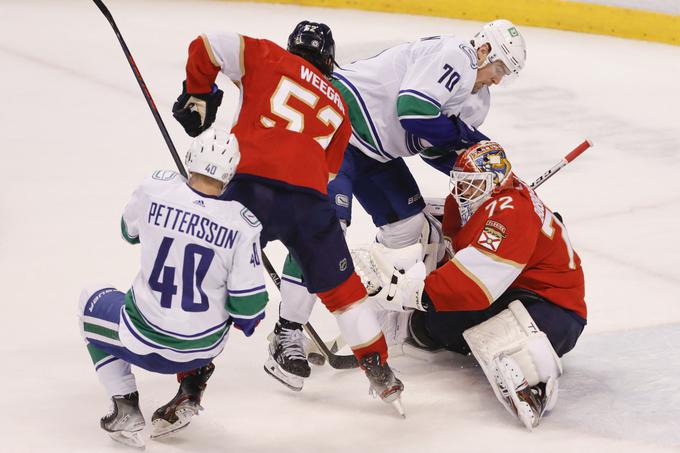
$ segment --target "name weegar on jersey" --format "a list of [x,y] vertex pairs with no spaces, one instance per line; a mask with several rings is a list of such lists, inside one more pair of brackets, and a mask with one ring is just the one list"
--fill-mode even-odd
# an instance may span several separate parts
[[189,92],[209,92],[220,71],[241,87],[241,97],[237,121],[232,130],[238,139],[241,154],[236,179],[245,175],[283,184],[288,187],[299,187],[326,194],[329,174],[336,174],[340,167],[348,138],[351,132],[346,105],[339,93],[311,64],[300,57],[295,56],[268,40],[252,38],[233,33],[202,34],[190,44],[187,68],[187,88]]
[[119,329],[120,342],[129,350],[140,355],[156,353],[172,361],[181,362],[218,355],[223,348],[231,322],[249,335],[263,316],[267,299],[261,262],[259,241],[260,223],[243,205],[234,201],[226,201],[195,192],[180,175],[169,171],[157,171],[138,188],[125,208],[121,223],[123,236],[128,242],[141,244],[141,267],[126,298]]

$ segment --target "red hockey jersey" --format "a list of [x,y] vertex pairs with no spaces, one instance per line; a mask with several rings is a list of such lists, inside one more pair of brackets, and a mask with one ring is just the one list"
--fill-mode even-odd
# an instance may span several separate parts
[[187,93],[208,93],[220,71],[241,88],[241,103],[237,121],[232,130],[239,142],[241,158],[236,174],[249,174],[294,186],[313,189],[326,195],[329,176],[338,172],[351,132],[346,105],[338,92],[312,64],[267,40],[255,39],[233,33],[201,35],[190,44],[187,66]]
[[481,310],[486,308],[510,287],[527,289],[564,308],[572,310],[586,320],[587,312],[584,297],[584,277],[579,256],[573,249],[564,226],[542,202],[533,190],[523,183],[517,180],[514,185],[493,195],[479,208],[461,229],[457,204],[451,195],[446,199],[444,219],[444,234],[451,239],[455,255],[448,263],[434,271],[427,277],[425,289],[438,311]]

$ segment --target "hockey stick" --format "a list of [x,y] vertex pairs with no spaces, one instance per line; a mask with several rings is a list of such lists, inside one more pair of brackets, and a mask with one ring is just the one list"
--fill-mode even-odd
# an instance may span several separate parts
[[[175,163],[181,175],[186,178],[188,175],[166,128],[155,104],[138,68],[119,30],[111,13],[102,0],[93,0],[95,4],[107,19],[113,29],[143,94],[158,126]],[[354,355],[342,356],[332,353],[326,346],[310,323],[306,323],[304,327],[317,346],[326,356],[331,367],[339,369],[345,369],[358,367],[358,363]],[[281,280],[263,250],[262,255],[265,267],[269,275],[280,290]]]
[[[594,145],[592,141],[588,139],[586,139],[571,151],[559,162],[530,184],[530,188],[535,189],[537,188],[588,149]],[[444,210],[445,198],[439,198],[433,197],[431,198],[424,198],[426,205],[425,212],[426,212],[436,217],[440,217],[444,215]]]
[[[309,321],[303,327],[317,348],[326,358],[331,367],[337,369],[350,369],[358,367],[358,361],[354,355],[338,355],[333,352],[320,337]],[[263,254],[263,264],[270,277],[279,290],[281,286],[281,279],[266,255]],[[316,358],[311,362],[317,364],[322,364],[323,360]]]
[[187,178],[187,173],[172,141],[149,91],[133,58],[114,20],[112,15],[104,3],[100,0],[93,0],[96,5],[106,18],[112,27],[127,59],[154,118],[169,149],[173,159],[181,175]]
[[560,161],[541,176],[534,181],[530,186],[532,189],[536,189],[560,170],[579,156],[589,148],[594,146],[592,140],[586,139],[569,153]]

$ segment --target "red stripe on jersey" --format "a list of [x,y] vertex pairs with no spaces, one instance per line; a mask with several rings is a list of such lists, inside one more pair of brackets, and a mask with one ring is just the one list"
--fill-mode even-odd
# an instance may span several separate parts
[[211,60],[209,50],[206,46],[210,46],[202,35],[191,41],[189,48],[189,55],[186,66],[186,75],[187,73],[186,86],[187,92],[193,94],[201,94],[211,92],[213,85],[220,70],[220,66],[215,66]]
[[353,304],[365,298],[367,295],[366,289],[357,274],[353,272],[348,279],[333,289],[326,291],[317,293],[317,295],[331,313],[344,309]]

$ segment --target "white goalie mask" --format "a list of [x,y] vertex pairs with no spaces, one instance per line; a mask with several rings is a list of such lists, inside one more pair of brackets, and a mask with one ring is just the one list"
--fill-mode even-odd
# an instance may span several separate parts
[[194,139],[186,155],[185,162],[188,172],[192,173],[201,174],[222,182],[225,186],[231,180],[235,173],[240,159],[240,154],[238,142],[235,135],[220,131],[218,132],[215,128],[210,127]]
[[502,82],[509,82],[515,79],[524,66],[526,59],[526,44],[524,38],[515,25],[509,21],[504,19],[500,19],[487,23],[473,38],[474,46],[476,50],[483,45],[488,43],[491,48],[486,60],[481,66],[499,60],[505,65],[506,75]]
[[507,184],[511,179],[512,173],[510,164],[503,149],[497,142],[483,141],[466,150],[459,156],[453,169],[450,174],[450,190],[459,207],[461,218],[461,224],[464,225],[481,205],[489,198],[494,191]]

